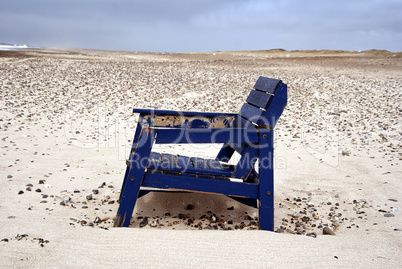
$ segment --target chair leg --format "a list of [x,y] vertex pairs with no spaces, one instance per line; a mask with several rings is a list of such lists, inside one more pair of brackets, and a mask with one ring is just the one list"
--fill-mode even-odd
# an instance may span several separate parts
[[136,134],[133,144],[132,152],[130,153],[129,166],[124,179],[120,197],[120,205],[116,217],[114,227],[125,227],[129,226],[131,218],[144,176],[146,167],[155,136],[155,130],[149,128],[149,127],[138,125],[137,130],[140,129]]
[[228,144],[224,144],[218,154],[216,158],[217,161],[228,162],[232,156],[235,150]]
[[260,229],[274,231],[274,182],[273,167],[274,163],[273,156],[273,130],[260,130],[259,135],[259,172],[260,176],[259,185],[259,207],[260,225]]
[[[138,142],[142,128],[141,128],[139,124],[138,127],[136,129],[132,144],[132,147],[129,155],[129,159],[128,160],[133,160],[135,156],[134,157],[136,145],[138,144]],[[121,192],[119,197],[119,201],[121,201],[122,194],[124,189],[125,189],[126,182],[129,177],[128,178],[128,174],[130,171],[130,165],[129,161],[128,161],[125,173],[124,179],[122,185]]]

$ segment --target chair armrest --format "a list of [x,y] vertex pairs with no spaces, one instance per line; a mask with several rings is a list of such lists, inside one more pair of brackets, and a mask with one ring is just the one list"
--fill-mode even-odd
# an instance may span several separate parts
[[259,130],[255,128],[186,128],[183,129],[179,128],[171,129],[173,128],[152,128],[157,134],[155,144],[171,144],[214,143],[232,143],[236,144],[243,143],[258,143],[258,134]]
[[184,111],[163,110],[151,109],[135,109],[134,108],[133,113],[147,114],[160,115],[165,115],[184,116],[188,116],[209,117],[233,117],[239,115],[235,113],[231,113],[211,112],[204,112]]

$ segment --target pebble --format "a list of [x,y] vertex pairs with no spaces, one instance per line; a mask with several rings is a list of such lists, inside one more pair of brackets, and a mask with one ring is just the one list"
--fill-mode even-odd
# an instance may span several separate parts
[[37,188],[39,189],[34,190],[37,192],[42,192],[41,189]]
[[39,180],[39,184],[45,184],[45,180]]
[[317,237],[317,234],[314,232],[310,232],[312,233],[307,233],[306,236],[309,236],[315,238]]
[[31,187],[26,188],[27,191],[31,191],[32,190]]
[[216,223],[217,221],[217,217],[215,215],[211,215],[210,220],[211,223]]
[[99,218],[101,217],[96,217],[94,221],[93,222],[97,224],[101,223],[103,221]]
[[152,227],[157,227],[157,221],[153,220],[150,220],[148,223],[149,226]]
[[324,227],[323,232],[324,235],[335,235],[335,233],[332,229],[328,227]]
[[385,212],[384,217],[394,217],[395,215],[391,213],[386,213]]
[[86,197],[87,200],[92,200],[93,198],[92,194],[88,194]]
[[76,189],[75,191],[74,189],[74,193],[80,193],[80,190]]
[[140,228],[145,227],[148,223],[148,217],[144,217],[142,221],[140,222],[139,226]]
[[186,206],[186,210],[193,210],[194,209],[194,205],[193,204],[189,204]]
[[18,195],[20,195],[24,193],[21,189],[18,193]]
[[7,178],[13,178],[13,176],[12,175],[8,175]]
[[94,194],[98,194],[99,192],[99,190],[97,189],[93,189],[92,192]]

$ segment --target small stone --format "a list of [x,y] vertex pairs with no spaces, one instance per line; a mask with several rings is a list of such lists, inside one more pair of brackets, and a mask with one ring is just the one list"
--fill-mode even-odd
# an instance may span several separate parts
[[10,241],[6,238],[5,238],[0,241],[2,242],[8,242]]
[[31,191],[32,190],[31,187],[27,187],[26,190],[27,191]]
[[317,234],[314,232],[310,232],[312,233],[307,233],[306,236],[309,236],[315,238],[317,237]]
[[395,228],[394,231],[402,231],[401,229]]
[[230,206],[232,207],[228,207],[227,210],[234,210],[234,206]]
[[112,200],[107,203],[109,204],[114,204],[115,202],[116,201]]
[[148,223],[148,217],[144,217],[142,221],[140,222],[139,226],[140,228],[145,227]]
[[324,235],[335,235],[334,231],[330,228],[328,227],[324,227],[323,232]]
[[30,184],[30,183],[25,186],[29,187],[33,187],[33,184]]
[[41,189],[37,189],[34,191],[38,192],[41,192]]
[[8,175],[7,178],[13,178],[13,176],[12,175]]
[[216,223],[217,221],[217,217],[215,215],[211,215],[210,220],[211,223]]
[[395,215],[391,213],[386,213],[385,212],[384,217],[394,217]]
[[47,201],[46,200],[42,200],[42,201],[39,202],[41,203],[47,203]]
[[60,205],[65,206],[66,204],[63,200],[62,202],[61,200]]
[[80,190],[76,189],[75,191],[74,189],[74,193],[80,193]]
[[101,223],[103,221],[99,218],[101,217],[96,217],[94,221],[93,222],[97,224]]
[[45,180],[39,180],[39,184],[45,184]]
[[194,205],[193,204],[189,204],[186,206],[186,210],[193,210],[194,209]]
[[21,189],[18,193],[18,195],[20,195],[24,193]]
[[387,199],[390,201],[394,202],[398,202],[398,200],[394,199]]
[[43,198],[45,199],[49,197],[48,196],[47,194],[43,194],[42,197]]
[[86,197],[87,200],[92,200],[93,198],[92,194],[88,194]]
[[98,194],[99,192],[99,190],[98,189],[94,189],[92,190],[93,194]]
[[[284,230],[280,228],[278,228],[274,231],[277,233],[284,233]],[[237,225],[235,225],[235,229],[238,229],[240,227]]]
[[153,220],[150,220],[148,223],[149,226],[153,227],[157,227],[157,221]]

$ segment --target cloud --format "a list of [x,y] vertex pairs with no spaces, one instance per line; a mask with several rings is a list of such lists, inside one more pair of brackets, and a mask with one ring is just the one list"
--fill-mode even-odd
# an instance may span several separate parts
[[53,0],[14,0],[0,2],[0,42],[11,42],[45,46],[86,47],[86,48],[180,52],[186,51],[236,50],[280,48],[291,49],[316,49],[327,48],[356,50],[372,48],[394,50],[401,50],[402,38],[402,16],[398,15],[402,7],[402,2],[393,0],[324,1],[310,0],[303,1],[291,0],[273,0],[269,1],[255,0],[220,0],[167,1],[157,0],[140,1],[118,0],[57,1]]

